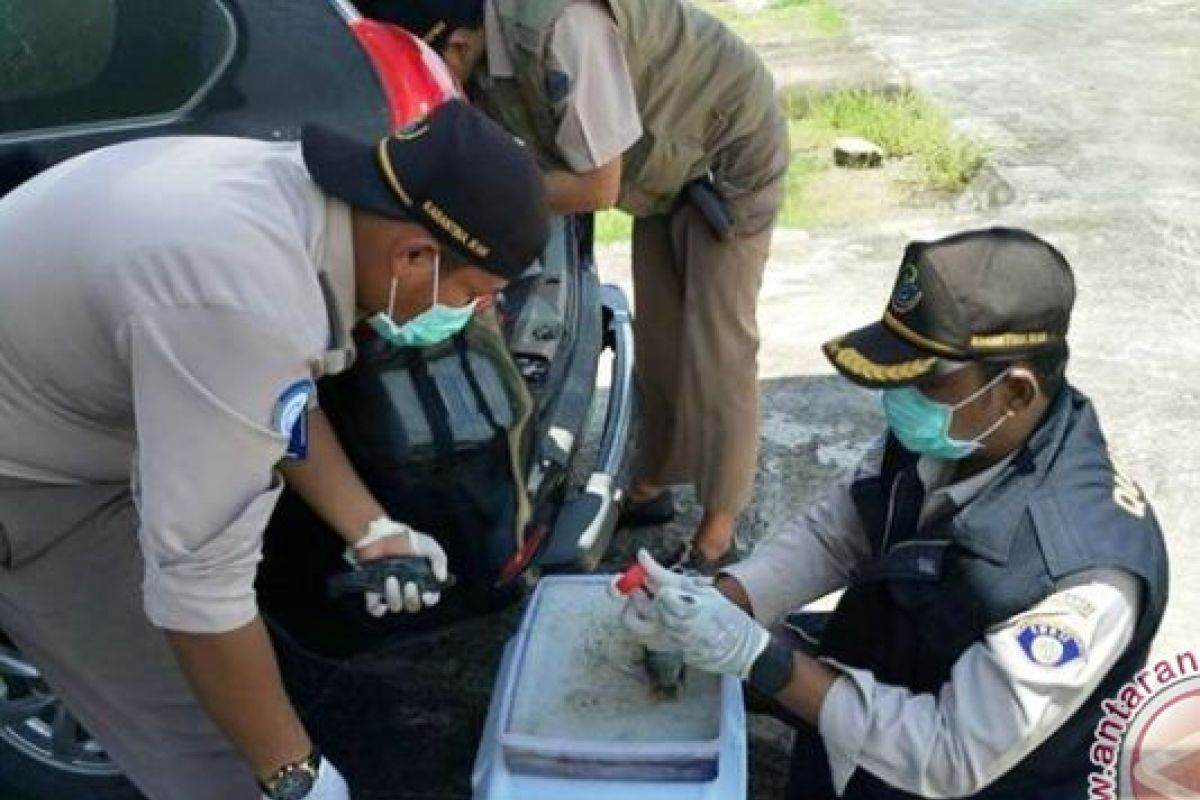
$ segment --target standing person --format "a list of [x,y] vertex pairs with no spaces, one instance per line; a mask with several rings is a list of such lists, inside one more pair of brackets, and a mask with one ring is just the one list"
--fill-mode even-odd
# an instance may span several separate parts
[[[346,369],[352,357],[350,326],[365,315],[384,335],[427,345],[466,325],[476,299],[503,287],[541,252],[549,233],[544,191],[535,162],[504,130],[462,102],[450,102],[413,126],[377,143],[360,143],[321,128],[305,128],[301,144],[209,137],[168,137],[123,143],[76,157],[32,179],[0,201],[0,553],[0,625],[139,789],[154,800],[287,800],[346,800],[349,791],[335,768],[320,758],[285,694],[252,588],[264,529],[285,480],[345,539],[352,559],[413,555],[427,557],[436,577],[446,580],[446,556],[433,539],[389,518],[354,473],[316,401],[314,379]],[[371,612],[418,611],[439,598],[396,583],[366,601]]]
[[[1109,699],[1144,666],[1167,603],[1168,564],[1162,535],[1146,497],[1113,466],[1094,408],[1064,377],[1074,284],[1069,264],[1055,248],[1025,231],[995,227],[908,246],[883,320],[825,344],[825,353],[843,376],[865,387],[880,388],[889,430],[852,473],[836,484],[806,515],[785,527],[711,584],[665,571],[643,552],[654,599],[637,598],[625,618],[634,630],[704,670],[740,676],[791,712],[798,721],[789,798],[809,800],[972,797],[991,798],[1086,798],[1094,732]],[[807,639],[789,639],[765,629],[788,611],[839,588],[846,589],[826,627],[802,626]]]
[[785,121],[775,98],[772,79],[758,55],[720,22],[685,0],[373,0],[369,13],[402,25],[434,46],[469,89],[472,98],[535,149],[545,171],[550,207],[557,213],[587,212],[616,206],[633,215],[633,271],[636,300],[636,366],[642,402],[637,464],[625,524],[657,524],[674,516],[671,484],[693,483],[704,513],[688,547],[676,557],[688,566],[709,574],[733,559],[734,525],[751,497],[759,443],[759,418],[757,301],[789,157]]

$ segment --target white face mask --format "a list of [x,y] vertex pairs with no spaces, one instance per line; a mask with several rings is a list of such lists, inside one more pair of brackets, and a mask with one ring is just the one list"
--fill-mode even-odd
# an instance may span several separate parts
[[437,301],[440,269],[440,257],[435,254],[433,265],[434,269],[433,294],[430,307],[401,325],[397,324],[392,317],[398,280],[394,276],[390,287],[388,309],[386,313],[380,312],[370,317],[367,322],[380,337],[396,347],[429,347],[445,341],[463,330],[473,317],[478,300],[474,300],[464,306],[456,307],[444,305]]

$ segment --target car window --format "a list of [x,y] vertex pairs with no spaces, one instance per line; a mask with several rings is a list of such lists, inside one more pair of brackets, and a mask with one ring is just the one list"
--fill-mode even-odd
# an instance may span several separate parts
[[211,82],[231,57],[235,33],[232,16],[219,0],[0,0],[0,137],[31,130],[114,122],[173,113],[187,107]]

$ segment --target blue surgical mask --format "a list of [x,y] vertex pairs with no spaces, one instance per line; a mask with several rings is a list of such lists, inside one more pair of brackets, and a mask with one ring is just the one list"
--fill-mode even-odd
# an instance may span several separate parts
[[401,325],[397,325],[392,316],[398,279],[393,278],[390,289],[388,311],[378,313],[367,319],[367,323],[384,340],[397,347],[428,347],[444,342],[464,329],[474,316],[477,300],[460,307],[447,306],[438,302],[439,261],[435,256],[434,265],[433,298],[430,307]]
[[968,397],[954,405],[932,401],[914,387],[885,390],[882,395],[882,403],[889,428],[905,448],[914,453],[944,460],[956,460],[965,458],[981,448],[982,442],[1010,418],[1011,412],[1004,415],[984,431],[971,440],[952,439],[949,433],[955,411],[971,403],[999,383],[1009,373],[1005,370]]

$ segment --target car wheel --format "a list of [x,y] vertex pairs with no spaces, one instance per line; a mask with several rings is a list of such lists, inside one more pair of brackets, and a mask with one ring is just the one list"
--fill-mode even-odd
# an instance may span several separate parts
[[0,797],[15,800],[65,800],[69,798],[87,798],[91,800],[141,800],[142,796],[122,775],[120,770],[50,690],[37,670],[13,648],[0,643]]

